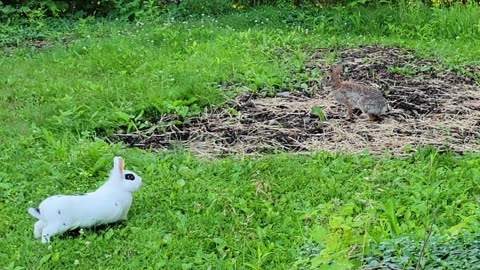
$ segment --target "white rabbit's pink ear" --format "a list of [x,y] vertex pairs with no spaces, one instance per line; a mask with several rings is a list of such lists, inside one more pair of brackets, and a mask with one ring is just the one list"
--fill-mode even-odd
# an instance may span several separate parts
[[120,157],[118,156],[114,158],[114,170],[119,173],[122,174],[124,169],[124,162],[122,157]]

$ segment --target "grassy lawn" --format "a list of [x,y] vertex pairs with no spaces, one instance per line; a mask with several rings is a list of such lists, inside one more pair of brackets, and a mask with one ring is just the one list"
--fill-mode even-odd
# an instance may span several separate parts
[[[173,113],[186,118],[200,114],[203,109],[218,106],[240,92],[240,87],[222,88],[225,83],[237,84],[260,93],[288,84],[285,79],[304,66],[308,52],[316,48],[337,48],[371,44],[394,45],[416,50],[417,55],[438,58],[451,65],[478,65],[480,59],[478,7],[455,7],[451,9],[426,9],[410,7],[384,7],[376,9],[300,10],[262,7],[218,16],[169,17],[144,21],[142,26],[118,20],[46,21],[42,28],[13,26],[1,28],[0,84],[0,266],[4,269],[115,269],[246,269],[349,269],[376,262],[394,263],[404,268],[415,267],[422,256],[421,267],[442,266],[446,269],[466,269],[480,259],[470,246],[479,246],[480,155],[476,153],[440,153],[431,148],[422,148],[405,157],[321,152],[299,154],[280,152],[259,156],[198,157],[182,148],[157,151],[142,150],[105,139],[119,130],[147,129],[155,124],[150,120],[165,113]],[[106,179],[114,155],[124,156],[128,168],[143,176],[143,186],[135,195],[128,222],[53,238],[51,243],[43,245],[33,238],[33,219],[25,210],[54,194],[84,193],[95,189]],[[46,46],[35,49],[27,39],[39,37],[45,40]]]

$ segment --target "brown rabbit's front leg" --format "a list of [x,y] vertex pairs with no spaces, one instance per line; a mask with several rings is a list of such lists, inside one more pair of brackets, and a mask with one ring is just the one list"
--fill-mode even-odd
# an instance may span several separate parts
[[369,113],[367,113],[368,117],[369,120],[372,121],[376,121],[378,119],[376,115]]
[[353,118],[353,106],[348,102],[346,102],[345,105],[347,109],[347,119],[349,120]]

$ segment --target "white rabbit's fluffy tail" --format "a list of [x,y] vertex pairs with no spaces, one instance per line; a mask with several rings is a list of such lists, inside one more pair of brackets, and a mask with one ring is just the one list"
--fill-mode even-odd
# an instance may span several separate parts
[[41,219],[40,211],[39,208],[35,208],[31,207],[29,208],[28,209],[28,213],[34,217],[38,219]]

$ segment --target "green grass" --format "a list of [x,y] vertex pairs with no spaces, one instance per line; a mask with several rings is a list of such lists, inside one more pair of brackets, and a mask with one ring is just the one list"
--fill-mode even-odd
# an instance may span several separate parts
[[[142,28],[120,21],[83,21],[58,27],[48,22],[42,28],[15,33],[16,25],[5,26],[1,36],[21,46],[3,50],[0,59],[0,224],[0,265],[8,269],[115,269],[119,268],[180,269],[288,269],[326,264],[333,262],[330,269],[341,269],[350,265],[358,266],[362,257],[376,252],[370,242],[381,242],[407,236],[420,243],[431,226],[435,235],[456,235],[461,232],[478,233],[479,153],[457,155],[422,149],[406,158],[319,152],[303,155],[284,153],[257,158],[227,157],[219,159],[201,159],[181,150],[154,153],[105,142],[101,137],[127,125],[131,129],[149,124],[148,118],[171,111],[187,117],[200,112],[205,107],[219,105],[233,95],[238,89],[226,91],[218,86],[222,81],[240,82],[254,91],[285,85],[290,72],[300,70],[310,49],[318,47],[337,47],[376,43],[402,46],[418,50],[418,54],[438,57],[451,64],[478,63],[480,54],[478,21],[472,20],[479,8],[428,9],[396,8],[341,10],[291,10],[264,7],[231,14],[182,20],[162,19],[146,22]],[[54,238],[50,245],[41,245],[32,235],[34,220],[25,210],[53,194],[86,192],[94,189],[104,181],[114,155],[124,155],[128,168],[138,172],[144,178],[144,186],[136,193],[129,219],[126,223],[100,230],[86,230],[78,237]],[[42,34],[54,42],[48,48],[33,49],[23,43],[24,39]],[[419,254],[412,253],[404,265],[415,265]],[[74,38],[66,45],[55,41],[66,34]],[[422,29],[411,24],[416,17],[425,24]],[[382,23],[385,16],[391,21]]]

